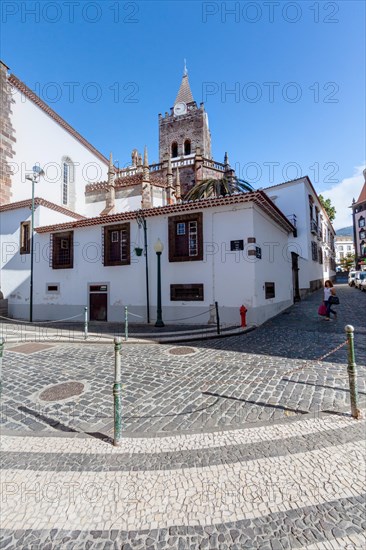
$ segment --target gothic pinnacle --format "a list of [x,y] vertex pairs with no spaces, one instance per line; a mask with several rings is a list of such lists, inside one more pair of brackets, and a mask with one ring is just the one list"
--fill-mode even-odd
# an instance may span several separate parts
[[148,167],[149,166],[148,163],[148,156],[147,147],[145,144],[144,151],[144,161],[143,163],[144,167]]

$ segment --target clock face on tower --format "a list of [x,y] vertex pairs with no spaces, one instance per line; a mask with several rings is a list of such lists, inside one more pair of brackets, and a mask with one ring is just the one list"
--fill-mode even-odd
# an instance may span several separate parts
[[178,102],[174,107],[174,115],[178,116],[181,115],[185,114],[187,111],[187,107],[185,103],[183,102]]

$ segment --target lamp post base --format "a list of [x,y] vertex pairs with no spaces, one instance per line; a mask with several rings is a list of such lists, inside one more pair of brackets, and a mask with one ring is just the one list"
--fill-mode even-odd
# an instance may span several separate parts
[[161,320],[157,320],[154,326],[157,327],[165,327],[165,325],[163,321]]

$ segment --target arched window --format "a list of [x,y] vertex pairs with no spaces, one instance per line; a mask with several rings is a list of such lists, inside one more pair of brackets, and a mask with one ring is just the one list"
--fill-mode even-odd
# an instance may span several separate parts
[[171,154],[172,158],[174,158],[178,156],[178,146],[177,142],[173,142],[171,148]]
[[72,162],[69,157],[63,157],[62,162],[62,204],[67,205],[70,201],[70,186],[74,181],[74,167]]
[[191,141],[188,139],[186,139],[184,143],[184,155],[190,155],[191,153]]

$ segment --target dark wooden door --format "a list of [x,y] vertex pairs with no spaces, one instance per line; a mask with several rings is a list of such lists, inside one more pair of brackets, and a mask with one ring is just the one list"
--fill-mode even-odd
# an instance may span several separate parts
[[90,321],[107,321],[107,293],[97,293],[93,292],[95,293],[90,293]]
[[291,252],[292,260],[292,264],[293,286],[293,298],[294,302],[297,302],[301,300],[300,294],[299,283],[299,270],[298,261],[299,255],[293,252]]

